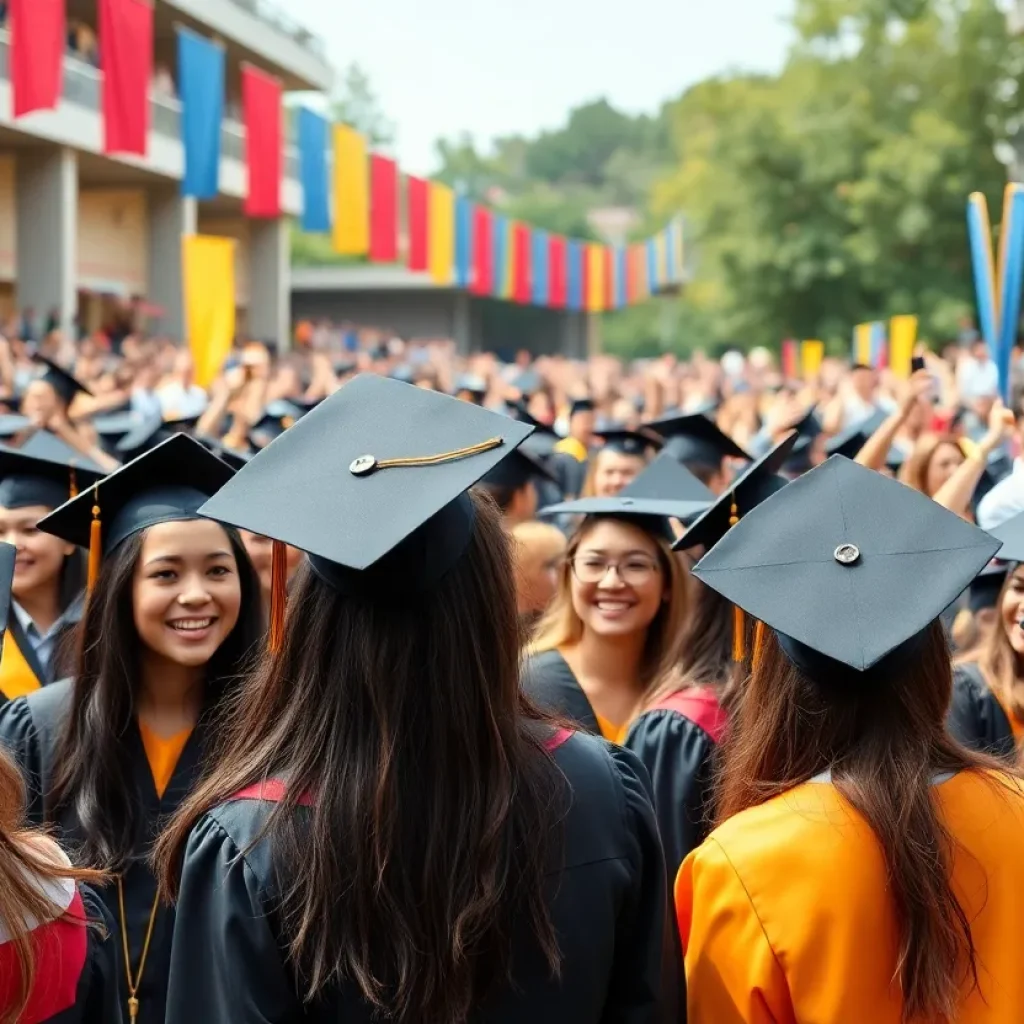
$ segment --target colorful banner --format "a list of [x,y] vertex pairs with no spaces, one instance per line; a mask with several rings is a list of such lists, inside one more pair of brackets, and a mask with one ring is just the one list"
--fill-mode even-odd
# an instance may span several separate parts
[[429,182],[428,226],[429,235],[428,250],[428,269],[434,282],[446,287],[452,283],[456,259],[455,235],[456,219],[455,194],[450,188],[439,183]]
[[282,88],[278,79],[248,64],[242,64],[242,87],[246,162],[248,170],[248,187],[243,210],[248,217],[273,219],[281,216],[281,191],[283,175],[284,141],[282,126]]
[[580,311],[584,310],[585,292],[585,285],[584,278],[586,262],[584,258],[584,243],[574,240],[567,240],[566,247],[567,307],[574,311]]
[[474,206],[472,225],[472,262],[473,272],[469,290],[476,295],[484,296],[491,295],[494,290],[494,259],[493,218],[490,210],[481,206]]
[[614,303],[616,308],[622,308],[628,304],[628,284],[629,274],[628,251],[625,246],[620,245],[615,248],[616,273],[615,278],[615,290]]
[[212,199],[218,195],[224,98],[225,57],[223,47],[178,25],[179,93],[181,105],[181,132],[185,161],[182,194],[200,199]]
[[870,365],[876,369],[884,368],[888,363],[888,346],[887,325],[885,321],[877,321],[870,324],[871,339],[870,358]]
[[899,315],[891,318],[889,326],[889,366],[895,375],[902,379],[908,379],[911,374],[912,358],[917,339],[918,317],[910,315]]
[[509,298],[509,252],[508,223],[507,218],[500,214],[492,214],[493,274],[493,288],[495,296],[501,298]]
[[781,363],[784,380],[791,382],[799,379],[798,352],[797,341],[790,339],[782,341],[781,352]]
[[1005,404],[1011,405],[1011,370],[1012,354],[1019,328],[1021,307],[1021,290],[1024,283],[1024,186],[1011,182],[1005,188],[1002,227],[1000,238],[1000,270],[998,298],[999,319],[997,364],[999,371],[1000,392]]
[[586,309],[590,312],[602,312],[606,307],[604,247],[595,243],[587,243],[585,257],[587,262],[585,299]]
[[969,241],[977,304],[978,319],[981,333],[989,347],[992,358],[997,360],[999,352],[999,329],[1000,321],[997,301],[997,283],[994,264],[991,226],[986,198],[982,193],[973,193],[968,199],[967,212]]
[[101,81],[104,134],[103,148],[105,153],[126,153],[147,156],[150,119],[149,87],[153,77],[154,15],[151,0],[99,0],[99,48],[102,72]]
[[656,295],[660,289],[662,282],[659,276],[659,270],[658,251],[655,239],[651,238],[645,243],[646,255],[646,282],[648,295]]
[[369,255],[370,261],[390,263],[396,262],[398,258],[398,170],[396,161],[374,153],[370,158],[370,234]]
[[407,198],[408,252],[408,269],[415,272],[427,271],[430,267],[429,239],[430,235],[430,184],[427,180],[409,175],[406,180]]
[[470,288],[473,281],[473,255],[474,247],[473,238],[474,206],[465,196],[459,195],[455,201],[455,282],[458,288]]
[[815,379],[819,376],[824,357],[824,343],[819,340],[805,340],[801,343],[800,350],[801,368],[804,381],[810,381]]
[[684,261],[683,226],[681,218],[676,218],[667,229],[669,233],[668,252],[668,268],[669,278],[672,283],[681,283],[683,279]]
[[310,233],[327,234],[331,228],[328,182],[327,148],[328,142],[328,123],[321,115],[302,106],[298,112],[298,141],[300,165],[300,180],[303,191],[302,230]]
[[365,255],[369,249],[369,177],[366,142],[360,134],[346,125],[334,125],[334,157],[333,180],[334,202],[333,245],[337,253],[347,255]]
[[195,383],[202,388],[208,388],[219,374],[234,344],[236,299],[235,290],[235,239],[189,234],[183,238],[183,265],[186,320],[189,344],[195,367]]
[[550,235],[549,240],[548,263],[549,276],[548,299],[551,308],[565,308],[568,303],[568,246],[567,239],[559,235]]
[[550,272],[549,266],[550,244],[550,237],[547,232],[536,229],[530,229],[532,252],[531,258],[532,284],[532,302],[538,306],[547,306],[549,302]]
[[851,362],[855,365],[871,366],[871,323],[863,323],[855,326],[853,333],[853,339],[851,353]]
[[513,223],[512,230],[513,275],[512,288],[512,297],[517,303],[526,304],[531,303],[532,293],[531,285],[532,281],[532,245],[531,232],[527,225],[517,221]]
[[604,289],[605,309],[615,309],[615,295],[616,285],[615,281],[616,271],[616,264],[613,248],[606,246],[602,246],[602,254]]
[[10,0],[8,5],[10,32],[10,73],[12,93],[12,114],[16,118],[36,110],[55,109],[59,102],[62,90],[64,54],[67,40],[65,25],[65,0]]
[[666,229],[656,235],[654,239],[659,284],[662,286],[675,283],[675,278],[669,274],[668,233]]

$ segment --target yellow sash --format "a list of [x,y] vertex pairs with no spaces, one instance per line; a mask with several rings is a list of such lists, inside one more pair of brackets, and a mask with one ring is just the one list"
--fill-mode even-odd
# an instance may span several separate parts
[[4,636],[2,654],[0,661],[0,691],[9,701],[40,689],[41,684],[9,630]]
[[555,452],[571,454],[578,462],[587,462],[588,454],[587,448],[576,438],[570,436],[565,438],[557,443],[554,448]]

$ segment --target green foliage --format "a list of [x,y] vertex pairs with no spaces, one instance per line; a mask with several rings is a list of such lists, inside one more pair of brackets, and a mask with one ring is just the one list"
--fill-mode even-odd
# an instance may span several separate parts
[[378,149],[388,147],[394,142],[395,126],[384,114],[368,77],[359,64],[353,62],[339,77],[331,103],[331,116],[335,121],[344,123],[356,129],[367,138],[372,146]]
[[663,217],[683,208],[693,229],[687,243],[696,250],[696,274],[683,299],[683,308],[702,315],[707,343],[776,344],[782,337],[819,337],[839,347],[847,344],[854,324],[903,312],[918,313],[925,337],[950,338],[974,304],[965,226],[965,196],[976,189],[985,192],[997,222],[1007,170],[996,154],[1013,136],[1019,115],[1024,48],[1010,33],[995,0],[798,0],[795,22],[799,38],[782,73],[776,77],[734,75],[700,83],[682,96],[669,112],[677,167],[655,187],[654,207]]

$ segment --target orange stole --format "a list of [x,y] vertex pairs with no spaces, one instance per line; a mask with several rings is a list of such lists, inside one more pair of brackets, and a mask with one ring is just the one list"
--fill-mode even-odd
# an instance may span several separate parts
[[191,727],[167,738],[161,737],[139,719],[138,724],[144,748],[151,771],[158,796],[162,798],[170,781],[181,754],[192,732]]
[[35,674],[11,633],[7,630],[3,640],[2,657],[0,657],[0,691],[9,701],[40,689],[42,684]]

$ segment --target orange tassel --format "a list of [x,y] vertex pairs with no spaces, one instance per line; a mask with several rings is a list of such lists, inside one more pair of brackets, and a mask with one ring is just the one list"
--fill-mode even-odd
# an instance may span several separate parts
[[102,560],[102,526],[100,516],[100,506],[96,503],[92,509],[93,518],[90,527],[90,536],[88,560],[87,590],[91,593],[98,578]]
[[269,644],[271,652],[279,652],[283,644],[287,594],[287,554],[286,547],[281,541],[274,541],[272,552],[272,575]]
[[764,645],[765,628],[764,624],[761,620],[757,620],[755,625],[754,646],[752,659],[754,672],[758,670],[763,653]]
[[77,483],[76,474],[73,464],[70,468],[69,493],[69,500],[74,498],[79,494]]

